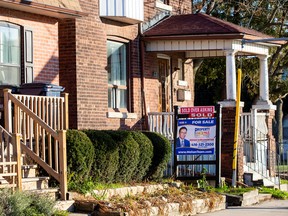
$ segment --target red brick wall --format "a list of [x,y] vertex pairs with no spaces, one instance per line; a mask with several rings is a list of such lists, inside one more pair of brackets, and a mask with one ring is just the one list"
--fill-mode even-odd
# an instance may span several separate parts
[[33,14],[27,13],[20,11],[12,10],[5,8],[0,8],[0,21],[7,21],[19,25],[23,26],[25,28],[33,30],[33,47],[34,61],[34,81],[39,82],[45,82],[50,83],[59,84],[59,71],[58,36],[58,20],[54,18]]
[[[98,15],[98,1],[93,1],[79,0],[83,11],[90,15],[76,19],[75,23],[70,20],[61,21],[59,25],[60,38],[59,36],[61,61],[60,72],[60,82],[70,94],[69,99],[70,127],[80,129],[142,129],[143,122],[142,115],[146,110],[144,105],[152,111],[157,110],[158,104],[158,80],[153,77],[152,73],[157,67],[157,59],[154,54],[145,54],[145,69],[144,73],[145,87],[145,99],[143,96],[141,85],[141,71],[139,34],[138,25],[129,25],[106,19],[100,19]],[[130,41],[131,62],[129,71],[131,79],[129,81],[130,87],[130,95],[129,99],[131,103],[130,112],[137,113],[137,119],[129,119],[107,118],[108,107],[107,80],[107,74],[106,67],[107,63],[106,46],[107,39],[112,37],[115,39]],[[145,20],[156,15],[157,9],[151,7],[150,3],[145,5]],[[171,1],[175,6],[177,1]],[[189,1],[185,1],[187,6]],[[76,28],[76,34],[73,33]]]
[[77,123],[77,84],[76,80],[77,76],[76,71],[76,31],[75,20],[69,19],[59,20],[59,46],[60,68],[59,72],[60,76],[60,85],[65,87],[65,91],[69,93],[69,122],[70,128],[77,128],[78,124]]
[[221,176],[224,177],[232,178],[232,165],[233,157],[232,159],[233,151],[234,130],[235,122],[235,115],[236,111],[234,106],[234,108],[223,108],[221,112],[226,114],[224,116],[223,114],[222,123],[222,133],[221,154]]
[[273,135],[273,120],[275,116],[275,110],[267,110],[267,112],[269,115],[267,119],[268,133],[268,168],[270,172],[270,176],[275,176],[277,171],[276,165],[277,158],[276,154],[277,152],[276,145],[276,141],[274,136]]

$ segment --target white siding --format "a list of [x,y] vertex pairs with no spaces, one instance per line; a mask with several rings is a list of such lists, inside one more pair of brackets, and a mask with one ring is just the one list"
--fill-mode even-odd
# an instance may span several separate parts
[[144,19],[144,4],[143,0],[99,0],[100,5],[99,9],[100,15],[100,17],[104,17],[108,19],[116,20],[122,22],[132,24],[141,23]]

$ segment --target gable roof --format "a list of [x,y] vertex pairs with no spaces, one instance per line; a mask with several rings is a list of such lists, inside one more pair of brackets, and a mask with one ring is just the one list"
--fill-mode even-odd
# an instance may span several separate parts
[[[273,38],[272,36],[264,34],[255,30],[239,26],[235,24],[201,13],[196,14],[173,15],[160,22],[154,26],[143,33],[144,38],[151,39],[166,39],[164,38],[171,39],[175,38],[176,39],[185,37],[187,38],[204,39],[205,37],[209,38],[220,39],[226,38],[235,39],[246,39],[250,40],[255,39],[262,39]],[[279,43],[274,41],[273,43]]]

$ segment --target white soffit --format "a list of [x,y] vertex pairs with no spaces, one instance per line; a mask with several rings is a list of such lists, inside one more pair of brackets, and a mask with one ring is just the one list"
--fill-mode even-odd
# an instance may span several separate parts
[[224,40],[217,39],[213,40],[164,40],[146,41],[146,51],[154,51],[158,52],[163,51],[186,51],[186,57],[197,57],[216,57],[225,56],[224,50],[234,50],[238,51],[242,53],[247,53],[247,55],[256,55],[254,54],[263,55],[268,55],[269,51],[269,46],[264,44],[254,43],[247,43],[243,45],[241,40]]

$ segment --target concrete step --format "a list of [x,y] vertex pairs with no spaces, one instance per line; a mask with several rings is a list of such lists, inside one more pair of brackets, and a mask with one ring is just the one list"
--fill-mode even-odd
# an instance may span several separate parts
[[39,166],[32,164],[34,165],[23,165],[21,166],[22,172],[22,178],[32,177],[36,177],[36,171],[38,167]]
[[262,201],[270,200],[272,198],[272,194],[260,194],[258,195],[259,201],[260,202],[264,202]]
[[[43,189],[27,190],[31,193],[42,194],[56,201],[59,200],[60,196],[59,192],[59,188],[46,188],[48,189]],[[65,209],[64,207],[61,209],[62,208],[58,208],[59,210],[70,210],[67,208]],[[63,202],[65,202],[64,200]]]
[[49,177],[29,177],[27,178],[23,178],[22,181],[22,190],[34,190],[39,189],[37,190],[44,189],[48,189],[48,183]]

